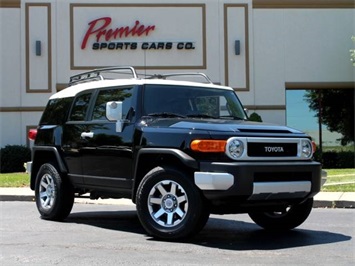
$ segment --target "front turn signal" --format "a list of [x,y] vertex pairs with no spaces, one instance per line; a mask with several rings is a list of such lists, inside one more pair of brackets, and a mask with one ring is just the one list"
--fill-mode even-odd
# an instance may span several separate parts
[[314,141],[310,142],[312,143],[312,149],[313,155],[316,151],[317,147],[315,142]]
[[225,140],[193,140],[190,145],[190,146],[193,151],[204,152],[225,152],[226,142]]

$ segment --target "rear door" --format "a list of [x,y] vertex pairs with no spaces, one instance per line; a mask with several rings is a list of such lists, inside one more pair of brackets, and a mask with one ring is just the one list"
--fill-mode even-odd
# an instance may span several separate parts
[[62,146],[66,163],[68,168],[69,175],[74,183],[79,184],[83,184],[82,173],[82,157],[81,150],[85,144],[85,140],[81,138],[81,133],[87,131],[87,122],[86,122],[89,110],[89,107],[92,100],[93,92],[95,91],[89,91],[79,94],[74,100],[73,105],[69,114],[67,122],[63,126],[63,140]]

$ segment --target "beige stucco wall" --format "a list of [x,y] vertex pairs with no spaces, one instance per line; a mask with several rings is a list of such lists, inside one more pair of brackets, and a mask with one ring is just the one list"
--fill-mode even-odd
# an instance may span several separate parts
[[[200,37],[204,34],[205,50],[204,67],[186,70],[205,72],[214,81],[234,87],[245,106],[261,115],[264,121],[281,124],[286,124],[285,88],[319,88],[332,86],[351,87],[355,79],[354,69],[350,61],[349,51],[353,46],[350,36],[355,35],[355,9],[348,0],[334,1],[312,0],[308,1],[280,0],[198,0],[184,4],[204,5],[205,29],[195,35]],[[71,49],[71,3],[97,4],[97,1],[65,0],[7,0],[0,3],[0,52],[1,56],[0,69],[0,147],[10,144],[27,144],[26,130],[37,124],[49,96],[64,86],[68,81],[69,76],[85,70],[73,69]],[[153,3],[157,5],[182,5],[178,0],[153,0],[146,3]],[[142,4],[140,0],[124,1],[107,0],[103,3],[116,5],[125,4]],[[144,70],[149,73],[186,71],[182,69],[158,68]],[[234,40],[241,40],[241,55],[234,55]],[[35,56],[35,40],[41,40],[42,52],[41,56]],[[93,55],[81,61],[93,66],[98,61]],[[187,36],[188,28],[179,33],[178,27],[174,37]],[[157,10],[157,19],[151,21],[162,27],[164,26]],[[118,59],[117,64],[128,65],[129,61],[121,63]],[[75,29],[80,38],[82,29]],[[93,11],[93,16],[88,18],[89,22],[96,16]],[[132,22],[124,20],[124,25]]]

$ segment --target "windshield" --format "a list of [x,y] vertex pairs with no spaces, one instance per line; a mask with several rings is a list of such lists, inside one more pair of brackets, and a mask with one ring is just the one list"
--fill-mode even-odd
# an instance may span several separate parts
[[240,102],[234,91],[221,89],[184,86],[162,85],[145,85],[144,92],[144,100],[143,107],[145,115],[169,117],[182,117],[226,119],[239,119],[246,120],[247,118]]

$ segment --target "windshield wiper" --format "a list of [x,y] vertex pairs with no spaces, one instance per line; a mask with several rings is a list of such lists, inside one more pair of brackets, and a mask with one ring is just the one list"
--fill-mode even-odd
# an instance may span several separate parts
[[192,118],[207,118],[218,119],[218,117],[216,117],[204,114],[189,114],[191,115],[187,115],[187,117]]
[[159,112],[155,113],[151,113],[147,115],[150,116],[159,117],[168,118],[178,117],[181,118],[185,118],[186,116],[180,114],[167,112]]
[[235,116],[221,116],[221,118],[229,118],[235,120],[242,120],[246,121],[247,119]]

